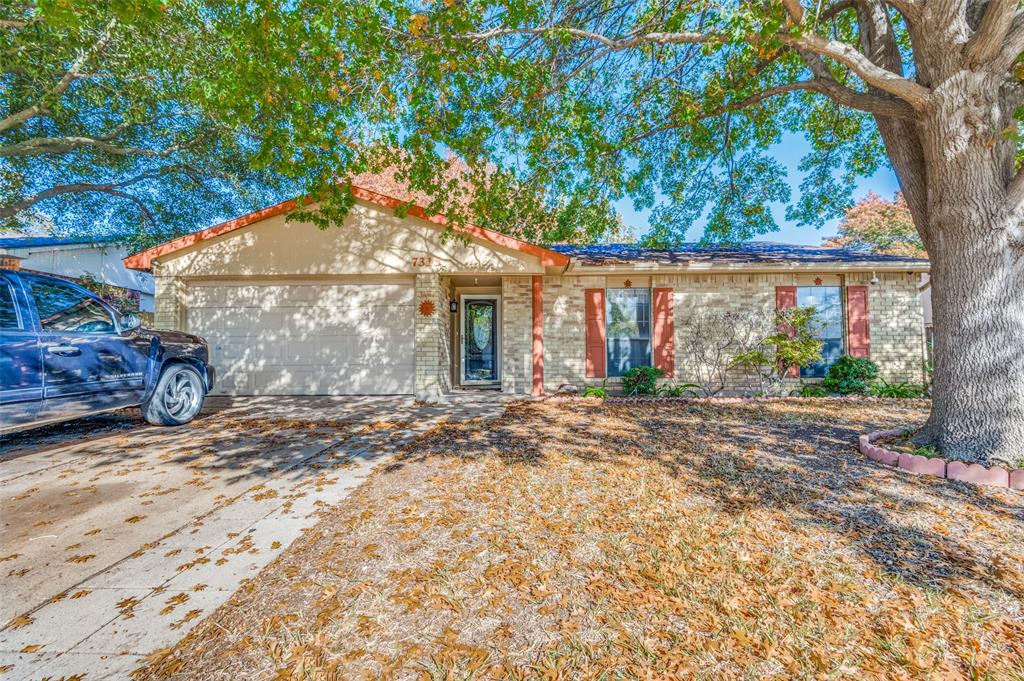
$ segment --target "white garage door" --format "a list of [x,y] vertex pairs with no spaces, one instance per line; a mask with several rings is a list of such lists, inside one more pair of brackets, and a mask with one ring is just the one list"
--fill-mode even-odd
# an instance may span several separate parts
[[412,282],[357,283],[313,282],[191,283],[186,293],[186,328],[208,340],[213,363],[218,372],[217,393],[243,395],[300,395],[401,394],[413,393],[414,361],[414,288]]

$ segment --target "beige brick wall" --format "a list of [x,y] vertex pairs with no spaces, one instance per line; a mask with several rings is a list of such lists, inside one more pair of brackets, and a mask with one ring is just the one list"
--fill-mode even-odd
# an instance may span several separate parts
[[[442,362],[449,352],[450,343],[446,345],[444,341],[446,334],[443,330],[447,323],[446,298],[443,292],[439,275],[433,272],[415,275],[415,373],[414,390],[416,398],[423,401],[438,401],[448,388],[447,367],[442,371]],[[430,300],[434,305],[433,315],[420,314],[420,305]]]
[[[816,276],[821,276],[824,285],[841,285],[840,275],[802,275],[779,274],[692,275],[657,275],[651,278],[651,287],[673,287],[676,346],[676,383],[696,382],[697,372],[685,353],[691,329],[688,323],[698,309],[754,310],[764,321],[763,334],[771,333],[775,303],[775,287],[781,285],[813,286]],[[922,332],[922,312],[917,293],[918,275],[879,273],[879,283],[871,286],[869,274],[846,276],[848,285],[869,285],[869,302],[871,358],[879,364],[882,376],[891,381],[921,382]],[[562,384],[601,384],[603,379],[586,379],[585,374],[585,346],[584,289],[606,286],[606,278],[594,276],[550,276],[544,278],[545,391],[553,392]],[[532,380],[531,344],[532,340],[530,277],[504,277],[503,282],[503,389],[507,392],[530,393]],[[755,379],[738,372],[731,372],[726,390],[733,393],[756,387]],[[787,382],[787,387],[796,387],[801,381],[794,379]]]
[[502,278],[502,390],[509,393],[528,394],[532,391],[532,308],[531,277],[527,276],[506,277]]
[[544,278],[543,304],[544,314],[544,365],[545,391],[554,392],[563,384],[579,385],[585,381],[586,368],[585,359],[585,289],[605,286],[605,277],[554,276]]
[[180,330],[184,329],[183,302],[186,287],[184,281],[177,277],[163,276],[159,274],[159,268],[154,268],[155,296],[154,325],[156,329],[165,329]]

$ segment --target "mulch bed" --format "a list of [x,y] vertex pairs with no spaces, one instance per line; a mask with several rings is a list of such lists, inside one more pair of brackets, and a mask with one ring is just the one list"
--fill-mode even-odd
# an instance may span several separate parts
[[174,648],[154,655],[137,677],[213,679],[366,678],[819,678],[1024,678],[1024,512],[1015,493],[911,476],[866,460],[856,448],[858,434],[924,421],[927,401],[853,403],[832,400],[735,404],[605,403],[578,401],[514,403],[500,420],[444,425],[422,437],[336,508]]

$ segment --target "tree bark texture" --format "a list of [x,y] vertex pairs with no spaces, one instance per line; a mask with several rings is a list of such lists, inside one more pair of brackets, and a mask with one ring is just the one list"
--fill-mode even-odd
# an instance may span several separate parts
[[917,441],[936,446],[946,458],[985,463],[1024,465],[1024,243],[1021,239],[1022,211],[1008,199],[1007,186],[1013,171],[1013,146],[996,134],[1008,124],[1012,113],[996,79],[990,74],[963,70],[944,81],[935,91],[933,102],[918,126],[927,184],[927,221],[922,233],[931,261],[934,344],[933,402],[931,415]]

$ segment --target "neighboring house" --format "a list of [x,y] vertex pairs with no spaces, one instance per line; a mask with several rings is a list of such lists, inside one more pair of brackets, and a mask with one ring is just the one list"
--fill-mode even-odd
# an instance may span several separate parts
[[475,227],[457,229],[458,234],[443,236],[446,220],[414,206],[403,219],[395,214],[403,199],[355,186],[356,203],[342,226],[326,229],[284,219],[296,203],[286,202],[170,242],[125,259],[126,266],[154,273],[157,293],[156,325],[202,335],[209,340],[221,392],[232,394],[411,394],[433,400],[452,390],[472,386],[499,388],[509,393],[553,392],[563,385],[614,383],[629,366],[652,365],[664,368],[669,380],[685,382],[694,372],[684,351],[693,312],[709,308],[762,311],[770,333],[772,313],[779,306],[815,304],[826,316],[826,351],[835,356],[844,351],[874,359],[887,380],[921,382],[922,322],[917,283],[929,264],[920,260],[815,247],[754,243],[738,248],[653,250],[624,245],[546,248]]
[[140,312],[154,312],[154,283],[152,275],[126,268],[122,260],[128,255],[128,249],[122,245],[95,238],[28,236],[1,236],[0,241],[0,254],[20,258],[20,268],[76,279],[86,275],[102,283],[128,290],[133,297],[138,297]]

